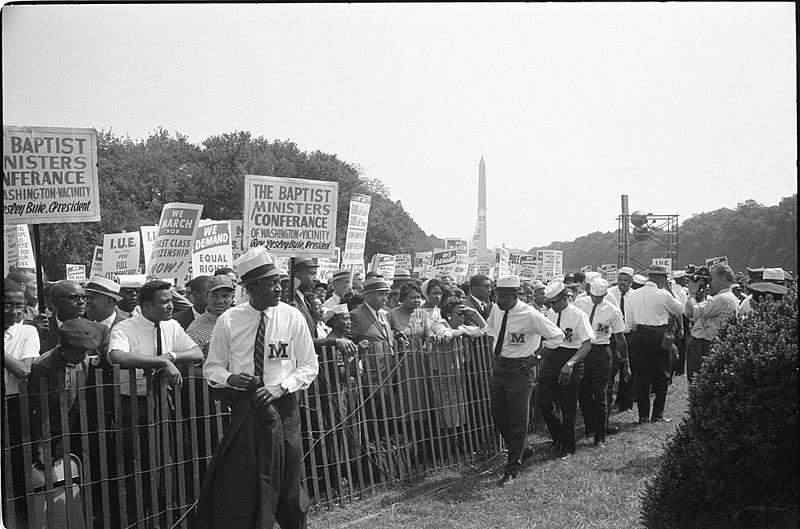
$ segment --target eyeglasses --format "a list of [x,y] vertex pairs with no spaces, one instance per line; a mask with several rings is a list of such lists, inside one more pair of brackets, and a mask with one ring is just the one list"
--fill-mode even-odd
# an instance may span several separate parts
[[84,301],[87,299],[87,295],[75,294],[71,294],[73,295],[65,296],[57,296],[55,297],[68,299],[72,302]]
[[3,306],[5,310],[11,310],[11,309],[19,311],[25,310],[24,309],[26,305],[25,303],[19,303],[3,302]]

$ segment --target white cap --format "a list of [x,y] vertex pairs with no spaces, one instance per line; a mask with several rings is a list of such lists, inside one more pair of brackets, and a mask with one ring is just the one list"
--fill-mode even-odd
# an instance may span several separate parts
[[763,273],[763,280],[765,281],[770,280],[775,281],[775,280],[779,281],[783,281],[785,278],[784,270],[781,268],[764,268]]
[[545,297],[548,299],[554,299],[564,291],[566,287],[562,281],[558,280],[554,280],[549,283],[545,288]]
[[622,267],[618,270],[618,274],[626,274],[630,276],[634,276],[634,272],[633,268],[629,267],[625,266],[627,267]]
[[589,272],[585,272],[585,281],[586,283],[590,283],[596,279],[602,277],[602,274],[598,272],[594,271],[587,271]]
[[117,275],[119,282],[121,288],[141,288],[147,281],[147,276],[143,274],[139,274],[135,275]]
[[505,276],[499,277],[497,281],[496,288],[511,289],[518,289],[520,286],[520,278],[516,275]]
[[322,320],[326,323],[338,314],[344,314],[349,312],[347,304],[337,304],[339,305],[334,305],[331,309],[327,310],[323,316]]
[[643,285],[647,282],[647,278],[639,274],[635,274],[633,277],[633,282],[637,284]]
[[250,249],[236,259],[233,263],[237,270],[239,275],[239,283],[243,285],[271,276],[279,276],[280,272],[275,266],[271,257],[263,246],[258,246]]
[[672,272],[672,278],[675,279],[681,278],[685,277],[685,271],[681,270],[677,270]]
[[533,282],[532,286],[534,291],[541,289],[543,289],[547,286],[542,282],[543,281],[537,280]]
[[591,295],[598,296],[602,296],[606,295],[609,285],[609,284],[606,280],[601,278],[598,278],[591,282],[590,287],[590,291]]

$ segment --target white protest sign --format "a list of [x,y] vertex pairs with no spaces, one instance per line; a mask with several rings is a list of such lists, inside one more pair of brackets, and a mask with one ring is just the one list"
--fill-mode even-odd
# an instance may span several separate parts
[[469,242],[467,250],[468,254],[468,264],[472,265],[477,264],[479,252],[486,250],[486,209],[480,209],[478,215],[472,239]]
[[102,274],[108,276],[108,274],[131,275],[138,274],[139,270],[140,244],[141,240],[138,232],[127,232],[129,233],[104,234],[102,269]]
[[243,245],[243,220],[230,220],[228,221],[231,231],[231,237],[232,257],[235,262],[246,250]]
[[431,270],[432,256],[433,252],[429,251],[425,252],[418,252],[414,254],[413,265],[413,270],[418,273],[418,278],[430,278],[432,274]]
[[318,264],[317,275],[317,279],[322,282],[327,283],[331,281],[334,272],[339,269],[339,259],[341,251],[339,247],[335,247],[336,257],[332,259],[326,258],[318,258],[317,262]]
[[140,229],[144,259],[145,269],[149,268],[149,265],[158,231],[158,225],[148,226],[141,226]]
[[102,267],[103,247],[96,245],[94,251],[90,274],[91,277],[103,275],[102,271]]
[[158,227],[157,237],[149,265],[146,274],[164,279],[171,278],[177,278],[177,283],[182,284],[190,279],[191,256],[195,234],[203,208],[201,204],[169,203],[164,205]]
[[518,275],[522,278],[534,280],[542,280],[542,274],[538,259],[536,255],[520,255],[518,258]]
[[215,271],[219,268],[232,268],[233,262],[231,240],[231,230],[228,221],[213,221],[202,219],[194,239],[192,253],[192,276],[196,277],[202,275],[213,276]]
[[374,254],[371,265],[371,270],[377,272],[389,281],[395,274],[395,266],[394,255],[386,254]]
[[617,277],[618,269],[617,264],[603,264],[597,269],[602,275],[603,278],[611,284],[615,284],[617,281]]
[[343,267],[356,271],[356,266],[360,267],[359,271],[363,272],[364,256],[365,244],[371,200],[370,195],[354,194],[351,197],[345,245],[342,255],[342,263]]
[[672,271],[672,258],[651,258],[651,265],[661,266],[665,267],[668,273]]
[[727,256],[722,256],[718,257],[710,258],[705,259],[705,262],[706,266],[710,268],[713,265],[722,263],[724,264],[728,264],[728,261]]
[[412,261],[411,254],[395,254],[395,267],[403,269],[410,271],[412,270]]
[[79,264],[66,264],[66,280],[78,281],[86,279],[86,270],[85,265]]
[[335,244],[338,196],[338,182],[321,181],[253,175],[245,175],[243,233],[245,247],[265,246],[271,256],[304,257],[335,257]]
[[457,250],[435,249],[433,252],[432,268],[437,278],[440,278],[446,276],[453,276],[455,272],[455,267],[458,256]]
[[563,251],[559,250],[538,250],[537,255],[542,271],[543,280],[549,281],[557,277],[563,277],[563,270],[562,266],[563,260]]
[[4,225],[4,271],[6,276],[10,268],[26,268],[35,269],[36,265],[29,230],[26,224],[18,225]]
[[99,186],[97,172],[97,132],[93,129],[42,127],[7,127],[3,126],[3,184],[4,200],[3,204],[4,220],[12,224],[26,224],[91,222],[100,221]]

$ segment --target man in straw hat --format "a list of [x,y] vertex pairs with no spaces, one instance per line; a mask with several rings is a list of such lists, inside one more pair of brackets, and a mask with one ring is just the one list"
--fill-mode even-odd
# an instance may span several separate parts
[[533,454],[533,450],[526,446],[531,392],[534,385],[535,355],[543,337],[549,344],[558,344],[565,335],[538,310],[518,300],[520,281],[517,275],[499,277],[495,291],[497,304],[493,306],[487,325],[488,333],[494,337],[494,353],[497,361],[493,369],[490,384],[490,405],[492,418],[509,450],[504,474],[498,485],[503,486],[514,481],[522,467],[523,461]]
[[98,276],[94,276],[89,279],[88,283],[84,288],[86,295],[86,316],[91,320],[106,326],[107,328],[111,329],[118,323],[129,317],[117,310],[117,303],[123,299],[120,293],[120,284],[112,280]]
[[703,358],[709,353],[711,344],[716,337],[723,321],[731,314],[735,315],[738,308],[738,301],[731,289],[734,278],[733,270],[726,264],[720,262],[709,269],[710,281],[708,291],[711,297],[705,298],[705,292],[701,291],[699,282],[689,280],[689,295],[685,303],[684,312],[692,322],[691,335],[687,350],[687,365],[686,372],[688,381],[691,382],[695,374],[699,371]]
[[215,327],[203,373],[215,394],[231,407],[231,422],[204,478],[198,503],[198,528],[255,527],[272,527],[275,521],[284,529],[305,527],[309,501],[301,481],[303,455],[297,392],[307,388],[317,376],[319,367],[309,328],[298,310],[281,302],[280,273],[264,247],[254,247],[234,261],[242,283],[249,296],[249,302],[237,305],[220,315]]
[[[546,317],[557,326],[564,335],[564,339],[556,342],[546,342],[542,353],[543,363],[540,376],[539,395],[539,406],[545,423],[553,441],[552,450],[557,457],[568,457],[575,452],[575,417],[577,409],[577,397],[583,371],[583,360],[591,349],[591,340],[596,338],[586,313],[574,306],[569,300],[569,288],[562,281],[554,280],[547,285],[545,293],[550,308]],[[560,417],[556,410],[560,409]]]

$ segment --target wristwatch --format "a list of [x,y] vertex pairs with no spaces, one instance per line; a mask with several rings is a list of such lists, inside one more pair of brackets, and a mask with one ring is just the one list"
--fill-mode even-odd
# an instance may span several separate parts
[[570,369],[574,368],[574,362],[572,362],[572,360],[566,362],[566,367],[567,365]]
[[177,356],[177,354],[173,352],[168,352],[167,355],[172,363],[175,363]]
[[279,384],[279,385],[282,390],[284,395],[288,393],[289,391],[289,390],[288,386],[284,383],[283,382]]

